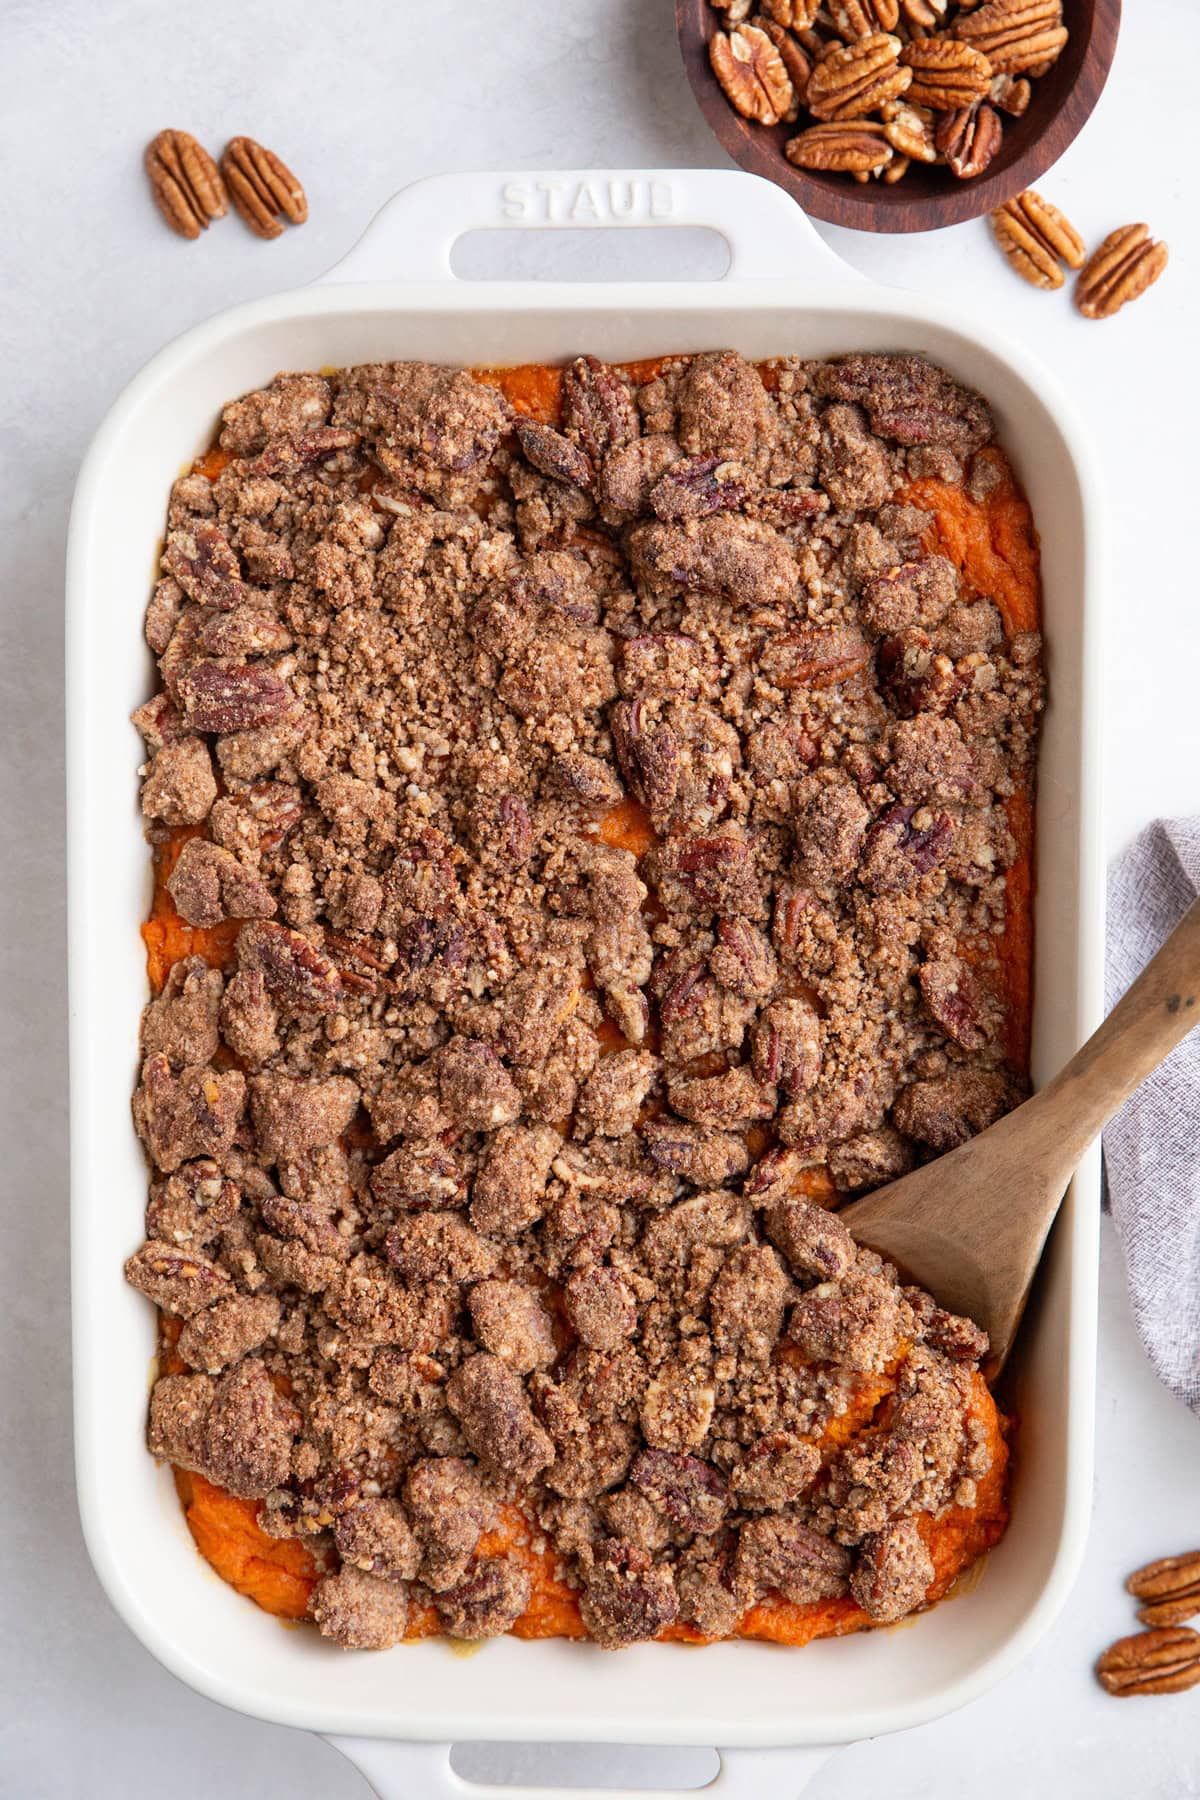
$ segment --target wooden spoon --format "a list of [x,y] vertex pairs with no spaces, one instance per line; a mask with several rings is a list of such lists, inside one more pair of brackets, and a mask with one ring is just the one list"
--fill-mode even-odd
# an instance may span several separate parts
[[896,1262],[906,1276],[927,1289],[945,1307],[974,1319],[990,1337],[989,1369],[999,1369],[1009,1353],[1048,1231],[1081,1155],[1121,1105],[1200,1020],[1200,905],[1198,899],[1102,1025],[1047,1086],[978,1136],[920,1169],[842,1209],[839,1215],[857,1238]]

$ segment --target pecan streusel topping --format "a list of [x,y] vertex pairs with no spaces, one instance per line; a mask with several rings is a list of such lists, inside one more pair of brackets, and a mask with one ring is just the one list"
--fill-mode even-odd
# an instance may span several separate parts
[[923,1606],[937,1572],[923,1529],[973,1502],[1000,1440],[983,1426],[982,1338],[853,1242],[832,1208],[985,1127],[1022,1093],[1019,1006],[1005,984],[1006,872],[1019,856],[1013,806],[1028,799],[1042,693],[1039,642],[930,544],[929,484],[984,496],[1009,479],[983,400],[911,355],[752,365],[730,350],[623,371],[582,356],[562,376],[560,413],[530,418],[484,378],[415,362],[286,376],[226,407],[218,449],[173,487],[161,577],[146,619],[163,687],[135,716],[147,744],[142,807],[159,859],[170,973],[144,1014],[135,1119],[154,1170],[145,1243],[127,1278],[183,1327],[151,1400],[150,1448],[259,1507],[262,1528],[309,1545],[317,1562],[309,1616],[339,1644],[386,1648],[424,1617],[453,1636],[490,1637],[529,1617],[529,1564],[497,1547],[497,1524],[519,1512],[586,1632],[611,1647],[662,1634],[728,1636],[765,1604],[837,1603],[866,1622]]

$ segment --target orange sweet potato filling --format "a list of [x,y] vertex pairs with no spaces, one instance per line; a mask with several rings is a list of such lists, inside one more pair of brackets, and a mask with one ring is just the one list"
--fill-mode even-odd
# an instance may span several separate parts
[[190,1530],[200,1552],[221,1578],[272,1615],[293,1619],[304,1618],[317,1574],[316,1564],[308,1548],[300,1541],[270,1538],[258,1525],[258,1503],[233,1496],[196,1473],[175,1469],[175,1483]]
[[192,472],[201,475],[214,482],[233,459],[231,452],[214,445],[194,463]]
[[[230,1495],[201,1476],[177,1469],[174,1480],[196,1546],[221,1578],[269,1613],[288,1619],[303,1619],[320,1570],[303,1541],[273,1539],[258,1525],[259,1502]],[[983,1422],[993,1462],[989,1473],[979,1480],[976,1503],[970,1508],[952,1508],[939,1518],[920,1517],[917,1525],[933,1559],[935,1575],[926,1595],[927,1605],[942,1599],[958,1577],[1000,1539],[1007,1523],[1006,1482],[1008,1451],[1001,1418],[982,1377],[976,1374],[971,1411]],[[507,1554],[527,1569],[532,1587],[529,1606],[513,1627],[513,1634],[524,1639],[585,1636],[575,1591],[559,1577],[554,1549],[539,1546],[536,1529],[516,1506],[506,1506],[479,1544],[479,1555]],[[775,1595],[747,1610],[736,1635],[798,1646],[819,1637],[847,1634],[870,1624],[867,1615],[848,1597],[796,1606]],[[851,1408],[820,1439],[821,1449],[835,1450],[865,1424],[892,1386],[892,1377],[866,1387]],[[407,1642],[438,1635],[440,1626],[433,1607],[415,1605],[410,1609]],[[696,1643],[708,1641],[690,1626],[676,1625],[662,1634],[666,1640]]]
[[[959,570],[968,589],[994,598],[1009,634],[1038,629],[1040,613],[1038,546],[1029,507],[1002,452],[993,447],[979,454],[994,461],[998,480],[985,499],[973,499],[963,488],[932,479],[915,480],[896,497],[933,513],[925,547],[947,556]],[[221,1578],[266,1611],[283,1619],[302,1619],[320,1571],[315,1557],[301,1540],[272,1538],[259,1525],[260,1502],[231,1495],[199,1475],[176,1468],[174,1480],[195,1545]],[[936,1571],[925,1603],[941,1600],[961,1575],[1001,1538],[1008,1522],[1006,1422],[979,1371],[974,1372],[970,1412],[981,1423],[993,1461],[972,1505],[917,1519]],[[1014,1070],[1028,1068],[1032,968],[1033,814],[1031,795],[1020,791],[1009,803],[1009,822],[1019,850],[1006,878],[1007,911],[1004,932],[995,942],[961,947],[971,959],[992,958],[1004,1009],[1006,1054]],[[531,1602],[512,1630],[520,1638],[584,1637],[576,1592],[557,1575],[557,1557],[519,1507],[509,1505],[479,1542],[480,1555],[505,1554],[521,1562],[531,1576]],[[165,884],[190,830],[183,828],[156,849],[154,894],[149,918],[142,927],[151,990],[158,994],[176,960],[198,954],[214,967],[228,966],[239,926],[231,921],[208,930],[191,927],[178,915]],[[796,1606],[774,1594],[746,1611],[736,1635],[794,1646],[863,1629],[871,1620],[849,1597]],[[538,364],[507,369],[478,368],[476,377],[500,388],[519,411],[553,423],[560,413],[561,371]],[[818,1446],[831,1452],[865,1427],[895,1385],[895,1372],[861,1384],[846,1411],[828,1426]],[[629,798],[605,812],[595,827],[603,841],[641,857],[655,842],[647,812]],[[433,1607],[414,1604],[409,1615],[408,1642],[439,1634],[440,1625]],[[801,1191],[827,1204],[837,1197],[827,1171],[813,1168],[800,1177]],[[185,1367],[172,1351],[180,1322],[163,1316],[160,1365],[165,1373]],[[215,480],[230,458],[216,446],[195,462],[195,471]],[[701,1644],[708,1641],[689,1625],[675,1625],[662,1634],[668,1640]],[[639,382],[654,377],[663,358],[625,366]],[[607,1020],[599,1031],[606,1051],[626,1042]]]
[[185,842],[201,833],[198,827],[180,827],[156,848],[154,859],[154,888],[150,915],[140,928],[147,955],[147,972],[152,992],[160,993],[175,962],[190,956],[202,956],[210,966],[224,969],[229,962],[240,926],[240,922],[228,920],[214,927],[205,928],[189,925],[179,914],[166,885]]

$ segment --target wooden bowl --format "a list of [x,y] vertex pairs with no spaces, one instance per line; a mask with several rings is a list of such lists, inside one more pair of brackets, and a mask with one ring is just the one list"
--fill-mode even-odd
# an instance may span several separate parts
[[901,181],[890,187],[877,180],[860,185],[848,174],[821,173],[796,169],[784,157],[783,145],[810,122],[803,113],[796,123],[765,127],[744,119],[728,102],[709,65],[708,43],[726,18],[705,0],[675,0],[676,27],[686,70],[697,102],[717,138],[737,164],[782,186],[807,213],[834,224],[874,232],[901,233],[931,230],[977,218],[1033,184],[1062,154],[1087,120],[1103,89],[1114,56],[1122,0],[1064,0],[1064,21],[1071,35],[1052,70],[1035,81],[1027,114],[1016,120],[1003,115],[1004,133],[1001,149],[983,176],[962,182],[945,166],[913,163]]

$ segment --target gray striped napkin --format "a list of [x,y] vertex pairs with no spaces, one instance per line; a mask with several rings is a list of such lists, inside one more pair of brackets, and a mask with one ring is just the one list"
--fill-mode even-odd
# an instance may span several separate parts
[[[1123,1245],[1133,1317],[1156,1374],[1200,1417],[1200,1031],[1193,1031],[1130,1099],[1103,1133],[1107,1199]],[[1110,1010],[1200,892],[1200,817],[1156,822],[1142,832],[1111,867],[1108,883],[1106,997]]]

